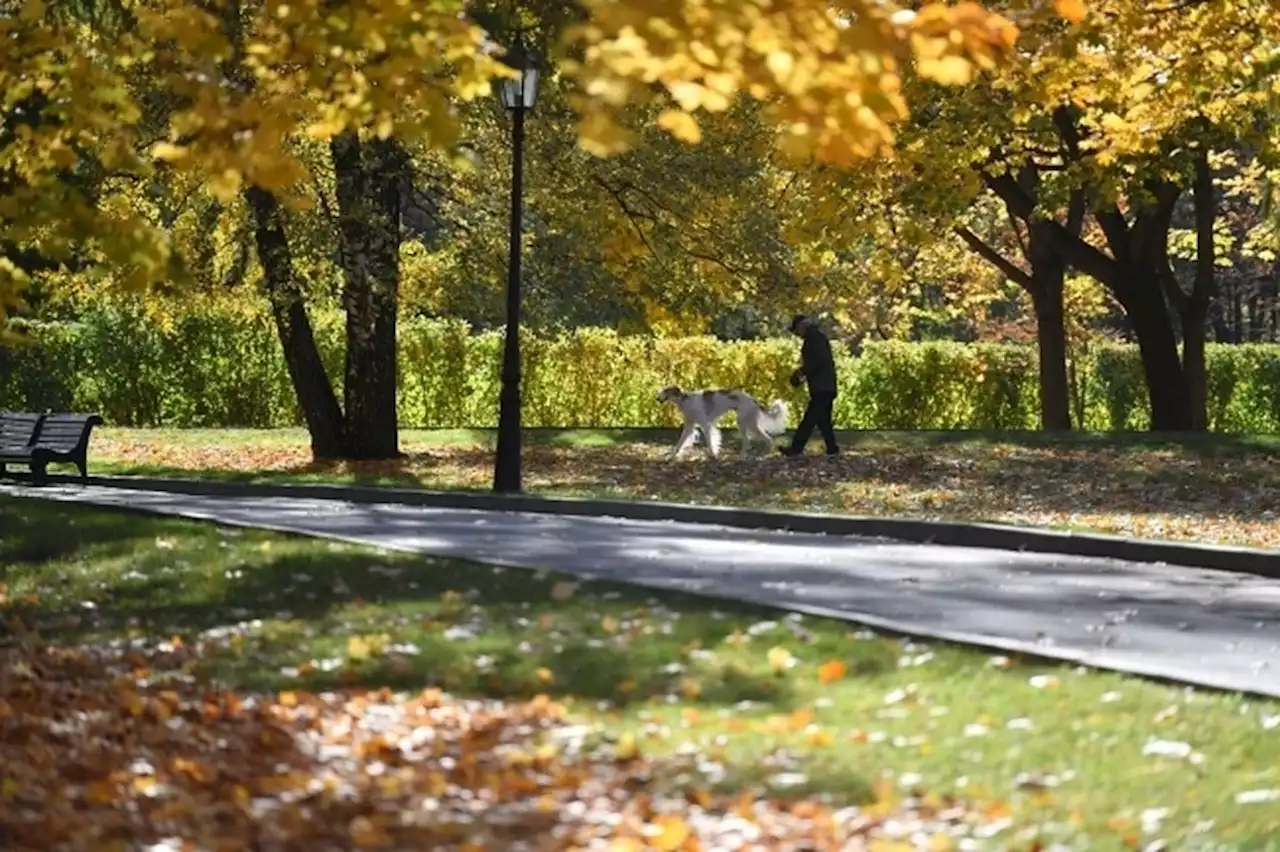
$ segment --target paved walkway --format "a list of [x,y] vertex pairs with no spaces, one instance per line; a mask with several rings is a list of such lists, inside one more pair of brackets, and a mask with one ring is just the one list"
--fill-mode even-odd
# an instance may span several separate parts
[[131,508],[247,526],[304,533],[398,549],[514,566],[549,567],[576,574],[737,598],[904,632],[1071,660],[1095,666],[1280,697],[1280,582],[1246,575],[1097,559],[901,543],[845,537],[748,531],[701,525],[443,509],[307,499],[205,497],[89,486],[0,487],[0,493]]

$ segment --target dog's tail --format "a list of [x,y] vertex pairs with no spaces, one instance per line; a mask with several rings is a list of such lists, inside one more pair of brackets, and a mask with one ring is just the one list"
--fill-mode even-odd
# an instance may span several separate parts
[[766,409],[762,410],[761,425],[768,434],[775,436],[783,434],[787,428],[788,409],[786,404],[783,400],[777,399]]

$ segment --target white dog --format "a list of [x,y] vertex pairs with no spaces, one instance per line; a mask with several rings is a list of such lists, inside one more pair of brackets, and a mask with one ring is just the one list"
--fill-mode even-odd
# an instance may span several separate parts
[[739,430],[742,436],[742,456],[747,456],[754,441],[758,439],[768,448],[772,446],[774,437],[786,431],[787,407],[783,400],[775,400],[767,409],[743,390],[708,389],[686,393],[675,385],[664,388],[658,395],[657,400],[660,404],[675,403],[684,419],[683,429],[671,457],[676,458],[694,443],[699,429],[703,432],[710,456],[717,457],[720,449],[720,433],[715,423],[730,411],[736,411]]

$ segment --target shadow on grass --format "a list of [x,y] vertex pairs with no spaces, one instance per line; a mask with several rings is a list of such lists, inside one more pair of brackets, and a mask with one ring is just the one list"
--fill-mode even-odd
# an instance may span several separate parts
[[[15,592],[38,591],[37,601],[22,611],[52,641],[72,643],[131,635],[209,639],[206,671],[237,687],[269,690],[383,685],[412,689],[432,684],[456,693],[522,699],[541,694],[628,705],[664,696],[722,707],[750,701],[788,709],[795,700],[789,680],[732,661],[689,668],[690,649],[719,647],[729,635],[780,615],[776,610],[672,592],[648,591],[606,582],[591,582],[582,591],[567,575],[365,550],[301,537],[271,536],[137,514],[0,498],[1,517],[26,519],[0,532],[0,553],[12,560],[9,581]],[[853,675],[873,676],[895,668],[896,651],[869,645],[862,656],[849,662]],[[356,655],[351,636],[375,649]]]

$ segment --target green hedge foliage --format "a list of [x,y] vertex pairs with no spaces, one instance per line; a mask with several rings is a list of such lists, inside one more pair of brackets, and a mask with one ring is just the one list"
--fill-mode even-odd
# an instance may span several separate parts
[[[274,427],[298,425],[300,418],[270,319],[211,315],[185,317],[163,326],[125,311],[98,311],[74,323],[28,323],[32,344],[0,349],[0,409],[97,411],[116,426],[227,427]],[[528,337],[525,341],[524,423],[532,427],[638,427],[675,425],[674,413],[655,404],[656,391],[673,382],[685,388],[742,387],[763,401],[782,397],[791,405],[793,425],[803,406],[804,394],[786,383],[798,357],[798,340],[723,342],[707,337],[672,339],[620,336],[610,330],[584,329],[557,337]],[[869,344],[857,358],[843,352],[837,355],[842,391],[835,410],[839,427],[860,429],[1035,429],[1039,421],[1034,348],[1018,345],[889,342]],[[400,327],[400,419],[403,426],[425,428],[492,427],[496,421],[501,334],[472,335],[457,321],[405,320]],[[1217,432],[1280,433],[1280,345],[1209,345],[1207,389],[1210,427]],[[1094,430],[1144,429],[1147,424],[1146,389],[1135,347],[1096,344],[1075,363],[1073,397],[1085,412],[1085,427]],[[337,314],[314,317],[318,342],[333,379],[341,380],[342,324]]]

